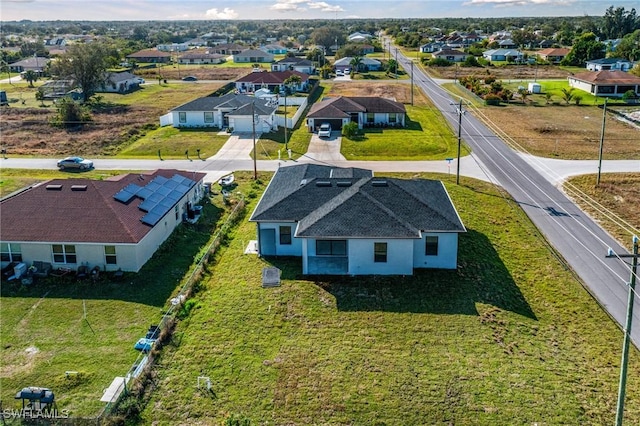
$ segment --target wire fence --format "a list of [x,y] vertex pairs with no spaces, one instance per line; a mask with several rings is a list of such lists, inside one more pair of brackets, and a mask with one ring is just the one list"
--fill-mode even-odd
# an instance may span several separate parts
[[230,229],[244,210],[246,205],[244,197],[240,196],[240,200],[234,207],[225,221],[217,231],[208,246],[198,254],[199,258],[191,272],[175,297],[170,299],[170,305],[159,322],[156,335],[157,339],[150,343],[149,347],[141,351],[124,378],[124,385],[122,391],[115,394],[97,416],[97,420],[108,417],[118,406],[123,397],[127,394],[133,383],[151,370],[153,366],[155,357],[155,350],[160,350],[158,343],[170,339],[175,323],[176,314],[188,299],[195,283],[202,279],[202,275],[205,265],[209,263],[211,256],[215,254]]

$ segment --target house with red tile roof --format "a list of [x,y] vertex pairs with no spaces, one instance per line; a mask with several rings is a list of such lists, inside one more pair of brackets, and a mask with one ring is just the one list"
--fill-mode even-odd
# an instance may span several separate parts
[[29,266],[37,261],[50,263],[54,268],[66,268],[77,270],[80,266],[99,267],[103,271],[139,271],[161,245],[184,220],[195,218],[198,211],[195,207],[204,194],[203,180],[206,174],[168,169],[138,174],[128,174],[101,180],[94,180],[86,178],[55,179],[31,186],[0,201],[1,216],[0,221],[2,232],[0,239],[2,268],[11,262],[22,262]]
[[543,60],[551,63],[556,64],[562,61],[566,55],[570,52],[570,49],[564,48],[547,48],[541,50],[536,53],[539,58]]
[[596,96],[615,97],[621,97],[626,92],[632,90],[636,95],[640,95],[640,78],[629,73],[617,70],[612,71],[604,70],[603,71],[579,73],[568,77],[568,81],[570,86],[589,93]]
[[273,92],[277,86],[280,93],[284,88],[284,82],[290,77],[294,75],[298,76],[301,80],[300,83],[292,88],[295,91],[304,91],[308,89],[309,81],[309,76],[308,74],[293,70],[287,70],[285,71],[261,72],[253,72],[238,79],[235,81],[236,89],[241,93],[252,93],[259,89],[264,88],[268,89]]

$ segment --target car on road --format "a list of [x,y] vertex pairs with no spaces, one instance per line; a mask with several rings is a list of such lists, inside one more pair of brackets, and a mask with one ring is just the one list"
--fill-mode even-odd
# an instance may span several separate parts
[[336,77],[340,76],[344,76],[344,72],[341,70],[339,69],[335,71],[335,73]]
[[318,132],[318,136],[322,138],[323,137],[330,138],[332,129],[330,124],[328,123],[322,123],[320,127]]
[[184,81],[188,81],[190,82],[199,80],[196,78],[198,77],[193,76],[186,76],[181,79]]
[[75,157],[68,157],[58,161],[56,166],[61,170],[69,169],[86,170],[91,170],[94,166],[93,161],[85,159],[81,157],[73,156]]

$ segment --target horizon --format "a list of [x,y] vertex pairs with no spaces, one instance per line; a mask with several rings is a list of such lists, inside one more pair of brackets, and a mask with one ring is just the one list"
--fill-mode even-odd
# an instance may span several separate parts
[[[603,16],[609,6],[631,9],[638,5],[638,1],[566,0],[417,0],[398,1],[390,4],[385,0],[330,0],[324,1],[302,0],[189,0],[185,1],[167,0],[115,0],[105,1],[67,0],[0,0],[2,22],[17,22],[26,20],[36,22],[71,21],[192,21],[298,20],[331,19],[339,20],[352,19],[435,19],[458,18],[476,19],[497,18]],[[257,10],[261,17],[254,17]]]

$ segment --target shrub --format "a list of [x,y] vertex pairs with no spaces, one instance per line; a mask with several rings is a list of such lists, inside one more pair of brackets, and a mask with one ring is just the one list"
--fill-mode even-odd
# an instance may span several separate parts
[[428,66],[440,67],[444,67],[453,66],[453,62],[447,60],[442,58],[434,58],[430,60],[427,63]]
[[344,125],[343,126],[342,131],[343,135],[351,139],[355,138],[359,133],[359,131],[358,124],[354,122],[350,122]]
[[484,99],[485,101],[485,105],[498,106],[501,102],[501,97],[495,94],[487,94]]

